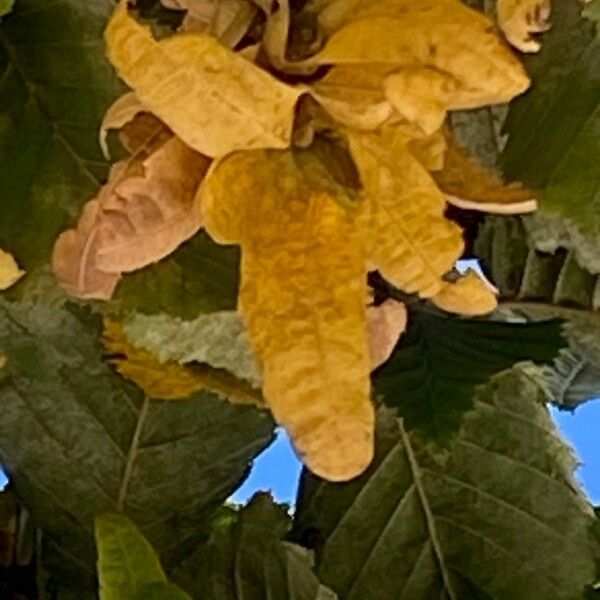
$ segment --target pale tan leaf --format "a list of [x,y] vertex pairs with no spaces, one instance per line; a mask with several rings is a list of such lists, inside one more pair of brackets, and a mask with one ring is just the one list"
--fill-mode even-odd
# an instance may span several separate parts
[[433,304],[445,311],[468,316],[479,316],[491,313],[497,306],[496,295],[488,284],[473,270],[469,269],[464,276],[453,282],[447,282],[439,293],[431,298]]
[[7,357],[4,355],[0,355],[0,369],[3,369],[6,365],[8,361]]
[[539,51],[541,44],[531,35],[547,31],[551,26],[550,18],[552,9],[551,0],[497,0],[496,9],[498,23],[508,41],[522,52],[530,53]]
[[100,144],[105,157],[109,158],[109,149],[107,143],[107,134],[110,129],[120,129],[130,122],[139,114],[148,111],[140,102],[134,92],[128,92],[116,100],[108,109],[104,116],[100,129]]
[[288,430],[295,446],[309,468],[323,477],[333,480],[348,480],[363,471],[372,459],[374,418],[369,389],[369,359],[364,299],[366,294],[363,204],[347,202],[351,207],[343,207],[334,196],[344,192],[310,151],[256,151],[235,153],[220,162],[201,187],[200,196],[207,230],[217,241],[239,243],[242,247],[241,280],[239,307],[246,325],[251,343],[263,372],[263,394],[276,420]]
[[108,183],[101,190],[98,197],[86,203],[76,229],[66,231],[60,235],[55,245],[52,260],[53,268],[61,285],[69,294],[84,298],[110,299],[122,273],[138,269],[164,258],[195,233],[201,226],[201,215],[193,206],[194,195],[208,165],[208,159],[192,150],[177,138],[173,137],[144,158],[137,156],[115,164],[111,170]]
[[462,234],[459,226],[444,218],[445,200],[428,173],[408,149],[406,137],[401,133],[399,128],[386,128],[380,131],[371,133],[353,133],[349,136],[351,152],[359,171],[365,195],[369,203],[370,217],[369,259],[385,278],[408,293],[416,293],[425,298],[433,296],[441,290],[443,284],[442,276],[451,269],[463,250]]
[[304,89],[295,88],[280,82],[257,66],[223,46],[212,37],[198,33],[188,33],[157,41],[153,38],[149,29],[140,24],[127,13],[126,2],[121,2],[115,11],[105,32],[109,58],[122,78],[133,88],[143,104],[174,131],[183,141],[196,150],[210,157],[223,156],[237,149],[262,148],[285,148],[290,144],[295,104]]
[[108,196],[102,204],[102,212],[99,228],[96,264],[99,269],[109,272],[127,272],[135,270],[162,259],[197,232],[201,226],[201,214],[193,208],[193,199],[200,181],[208,167],[208,159],[192,150],[177,138],[173,137],[143,162],[143,174],[125,178],[115,184],[114,193]]
[[407,311],[405,305],[392,299],[388,299],[379,306],[371,306],[367,308],[367,322],[371,362],[371,370],[375,369],[387,361],[398,342],[399,338],[406,329],[407,321]]
[[25,275],[25,271],[21,270],[14,258],[11,254],[0,249],[0,290],[5,290],[9,288],[13,285]]
[[432,170],[431,174],[437,185],[445,195],[448,202],[460,208],[500,214],[519,214],[532,212],[537,209],[537,202],[532,192],[518,183],[504,184],[499,176],[479,165],[460,148],[452,135],[448,131],[446,135],[447,149],[445,155],[443,168],[439,170]]
[[98,269],[95,264],[98,243],[97,238],[98,230],[97,223],[101,209],[99,200],[95,199],[88,202],[84,207],[76,228],[65,231],[58,238],[54,246],[52,256],[52,267],[60,285],[70,295],[85,299],[89,298],[105,300],[110,299],[121,277],[120,273],[107,273]]

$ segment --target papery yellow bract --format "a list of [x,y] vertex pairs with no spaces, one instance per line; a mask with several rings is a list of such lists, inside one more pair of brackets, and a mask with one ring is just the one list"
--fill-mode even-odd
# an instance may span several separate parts
[[374,418],[369,381],[370,361],[366,327],[366,292],[363,208],[361,201],[346,208],[333,197],[342,191],[310,151],[293,152],[256,151],[233,154],[222,161],[210,174],[201,188],[199,197],[207,231],[218,241],[240,243],[242,248],[241,281],[239,305],[263,373],[263,394],[276,420],[288,430],[296,448],[312,471],[329,480],[347,480],[361,473],[372,460]]
[[[383,76],[381,72],[381,66],[373,65],[368,67],[360,66],[335,66],[321,79],[315,82],[311,88],[311,94],[334,119],[346,126],[361,130],[372,130],[382,125],[392,116],[393,109],[391,104],[384,94],[382,84]],[[388,72],[390,68],[384,68],[384,72]]]
[[538,52],[542,44],[533,38],[532,34],[544,32],[550,29],[551,0],[497,0],[496,11],[499,25],[509,42],[523,52]]
[[140,24],[128,14],[125,1],[117,7],[105,31],[108,57],[126,83],[131,86],[142,104],[163,121],[189,146],[210,157],[223,156],[236,149],[253,148],[285,148],[290,144],[295,104],[303,89],[286,85],[241,56],[225,47],[212,37],[199,33],[184,33],[156,42],[148,28]]
[[497,304],[496,296],[489,285],[473,270],[469,270],[463,277],[454,282],[447,282],[439,293],[430,299],[434,304],[443,310],[467,316],[478,316],[487,314],[491,312],[496,308]]
[[483,15],[467,7],[458,0],[362,0],[351,3],[352,8],[336,21],[338,29],[334,30],[323,50],[306,62],[314,64],[388,66],[388,71],[381,82],[386,96],[400,116],[419,125],[425,133],[431,133],[441,126],[447,110],[472,108],[480,106],[506,102],[527,89],[530,81],[520,63],[498,36],[492,22]]
[[407,327],[408,312],[404,304],[392,299],[388,299],[378,306],[369,306],[367,309],[367,320],[369,339],[371,362],[371,369],[374,370],[388,360],[392,353],[400,337]]
[[25,272],[20,269],[14,258],[11,254],[0,249],[0,290],[6,290],[14,284],[25,275]]
[[381,271],[382,275],[396,286],[409,293],[416,293],[425,298],[436,295],[442,288],[442,276],[451,269],[463,250],[462,232],[458,226],[443,217],[445,202],[443,196],[425,169],[406,147],[407,140],[394,128],[367,134],[349,133],[351,152],[358,168],[369,207],[369,237],[368,256],[373,265]]
[[[436,184],[444,194],[448,202],[460,208],[498,214],[521,214],[535,211],[537,207],[537,202],[533,193],[518,182],[505,184],[497,174],[479,164],[460,148],[457,141],[449,130],[445,135],[439,133],[446,142],[446,149],[442,157],[444,166],[435,168],[428,167]],[[414,145],[414,149],[420,150]]]

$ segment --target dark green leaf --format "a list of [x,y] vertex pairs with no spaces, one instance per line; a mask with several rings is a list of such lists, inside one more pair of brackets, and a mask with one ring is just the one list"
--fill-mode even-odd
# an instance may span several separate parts
[[523,324],[451,319],[422,312],[412,312],[408,328],[389,361],[373,374],[374,391],[381,395],[388,406],[397,408],[409,430],[417,429],[428,438],[443,444],[459,428],[463,415],[473,406],[473,393],[476,386],[486,382],[491,375],[508,368],[519,361],[532,360],[540,362],[551,361],[565,343],[561,333],[561,321],[555,320],[532,324]]
[[205,232],[201,232],[170,256],[159,263],[125,276],[117,288],[115,295],[115,303],[122,308],[134,310],[146,314],[164,313],[190,320],[202,313],[235,309],[237,303],[239,252],[238,247],[217,245]]
[[147,584],[139,586],[134,590],[130,597],[125,598],[124,600],[191,600],[190,596],[173,584],[169,583],[155,582],[156,583]]
[[224,530],[217,531],[209,543],[200,547],[173,572],[173,577],[196,598],[203,600],[262,600],[269,598],[276,600],[335,600],[335,595],[319,583],[313,572],[309,551],[282,540],[291,523],[285,507],[276,505],[268,494],[257,494],[246,507],[240,509],[237,520]]
[[305,472],[297,505],[294,538],[304,542],[312,540],[317,554],[317,575],[344,600],[428,600],[440,598],[460,600],[581,600],[585,586],[593,581],[599,545],[592,537],[593,510],[573,480],[574,458],[559,436],[543,402],[544,390],[522,370],[515,370],[500,374],[477,392],[474,409],[466,416],[461,431],[447,451],[438,455],[416,435],[407,433],[402,422],[387,409],[380,414],[376,459],[365,475],[347,484],[329,484]]
[[[572,219],[581,227],[597,235],[600,231],[600,170],[598,166],[598,149],[600,145],[600,37],[595,23],[580,16],[582,5],[575,0],[566,0],[553,4],[553,27],[544,37],[542,52],[526,61],[534,82],[529,92],[512,103],[506,123],[506,131],[511,134],[500,161],[508,178],[520,180],[538,191],[542,209],[560,212],[564,216]],[[595,15],[593,6],[586,11],[589,16]]]
[[161,556],[166,568],[206,533],[205,517],[234,491],[247,472],[250,460],[270,442],[273,424],[268,414],[246,407],[236,407],[208,393],[200,393],[185,401],[148,401],[138,388],[120,378],[102,359],[103,350],[99,341],[101,318],[79,308],[0,303],[0,353],[7,356],[7,364],[0,372],[0,458],[11,474],[18,493],[46,534],[44,545],[45,567],[53,578],[74,583],[79,591],[94,588],[94,566],[93,519],[99,513],[113,510],[120,504]]
[[98,142],[98,132],[103,113],[122,89],[105,58],[102,33],[107,18],[114,6],[112,0],[18,0],[11,14],[0,22],[0,180],[2,184],[2,217],[0,221],[0,247],[10,251],[27,270],[48,262],[54,241],[59,233],[74,222],[83,203],[93,196],[107,172],[107,163],[101,154]]

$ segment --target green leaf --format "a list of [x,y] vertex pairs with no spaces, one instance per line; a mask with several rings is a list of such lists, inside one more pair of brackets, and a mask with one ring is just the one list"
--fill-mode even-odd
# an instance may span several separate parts
[[592,536],[593,510],[573,479],[574,457],[559,436],[544,404],[544,391],[522,371],[516,369],[496,376],[487,386],[478,389],[474,410],[467,415],[460,432],[447,452],[438,455],[416,435],[407,432],[401,420],[388,410],[382,411],[379,425],[376,459],[365,475],[347,484],[330,484],[305,472],[296,511],[294,539],[305,542],[312,540],[317,556],[317,575],[344,600],[381,600],[445,598],[459,600],[548,600],[580,600],[585,586],[595,579],[595,562],[600,546]]
[[336,596],[329,590],[320,584],[312,569],[311,553],[300,547],[282,540],[290,526],[291,520],[284,506],[276,505],[268,494],[258,493],[238,514],[236,521],[225,530],[217,531],[208,544],[202,545],[185,560],[173,573],[173,578],[194,597],[204,600],[262,600],[269,598],[280,600],[335,600]]
[[99,341],[102,324],[101,317],[71,305],[54,307],[41,304],[12,304],[2,301],[0,305],[0,353],[8,357],[5,367],[0,370],[0,459],[12,476],[16,490],[46,534],[44,552],[46,568],[55,580],[79,590],[94,589],[94,560],[93,523],[95,515],[121,507],[158,552],[167,568],[207,533],[207,518],[238,486],[248,472],[250,462],[272,439],[273,424],[268,413],[247,407],[233,406],[209,393],[199,393],[184,401],[149,401],[138,388],[122,379],[103,360],[103,349]]
[[14,4],[14,0],[0,0],[0,17],[1,17],[7,14],[12,11]]
[[136,587],[131,595],[124,600],[191,600],[190,596],[188,595],[175,585],[170,583],[155,582],[143,585]]
[[[534,82],[529,92],[512,103],[506,123],[509,138],[501,159],[501,165],[508,178],[520,180],[539,191],[540,206],[547,211],[556,211],[575,222],[582,229],[597,235],[600,231],[600,171],[598,167],[598,149],[600,142],[600,42],[597,23],[581,17],[581,4],[575,0],[566,0],[553,5],[552,28],[544,37],[542,52],[526,61]],[[585,13],[591,17],[598,13],[593,4]]]
[[589,361],[582,355],[569,350],[563,350],[555,360],[553,366],[544,366],[541,370],[548,386],[552,401],[559,406],[570,409],[576,408],[580,404],[598,397],[600,390],[600,368]]
[[491,375],[508,368],[519,361],[531,360],[545,362],[552,360],[564,344],[560,321],[556,320],[528,325],[474,320],[451,319],[415,310],[411,315],[408,328],[390,359],[373,374],[374,391],[381,395],[388,406],[397,408],[409,430],[417,429],[429,439],[443,444],[458,429],[465,412],[472,408],[474,388],[479,384],[485,383]]
[[98,568],[100,595],[100,600],[191,600],[189,596],[174,585],[167,582],[158,557],[152,547],[132,522],[122,514],[110,513],[96,517],[95,532],[98,555]]
[[27,271],[48,262],[56,236],[76,220],[80,207],[93,196],[106,175],[108,166],[99,149],[98,132],[103,113],[123,89],[104,55],[102,33],[107,18],[114,7],[112,0],[55,0],[18,0],[11,14],[0,22],[0,180],[2,184],[2,217],[0,221],[0,247],[10,251]]
[[119,600],[124,596],[130,596],[134,589],[142,584],[167,581],[158,557],[151,546],[130,519],[121,514],[115,513],[108,513],[95,517],[95,535],[98,554],[98,569],[100,593],[101,600]]
[[248,381],[256,388],[261,388],[261,377],[240,315],[235,311],[220,311],[202,315],[191,321],[185,321],[162,314],[149,316],[136,313],[123,322],[123,329],[129,340],[134,346],[143,348],[151,352],[162,362],[173,360],[183,364],[194,362],[204,363],[219,369],[225,369],[241,379]]
[[[593,248],[586,255],[578,238],[566,238],[545,233],[541,227],[532,233],[529,219],[518,217],[505,218],[487,217],[474,244],[475,253],[481,258],[483,269],[499,290],[501,303],[495,316],[501,319],[515,321],[536,321],[558,317],[565,321],[564,328],[570,347],[555,360],[552,368],[544,368],[554,403],[570,408],[600,394],[600,348],[598,344],[600,331],[600,277],[584,266],[596,264],[597,257]],[[545,231],[560,231],[555,220],[550,220]],[[578,240],[573,249],[568,249],[572,239]],[[543,236],[548,245],[541,245],[539,236]]]
[[156,264],[125,276],[118,286],[114,297],[116,306],[126,310],[133,310],[146,314],[165,313],[169,315],[190,320],[202,313],[235,309],[237,301],[239,270],[239,248],[231,246],[227,247],[215,244],[205,232],[201,232],[170,256]]
[[555,213],[547,213],[539,211],[534,214],[522,217],[521,221],[527,233],[528,246],[546,253],[554,253],[560,248],[573,251],[574,255],[579,266],[593,274],[600,274],[600,238],[578,226],[573,220],[562,217]]

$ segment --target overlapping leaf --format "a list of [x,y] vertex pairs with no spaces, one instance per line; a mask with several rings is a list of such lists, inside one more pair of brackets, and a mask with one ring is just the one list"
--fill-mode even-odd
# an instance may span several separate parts
[[496,10],[499,25],[509,42],[523,52],[537,52],[541,46],[540,42],[534,38],[532,34],[539,34],[551,28],[550,17],[552,6],[551,0],[498,0]]
[[314,64],[345,65],[361,65],[367,68],[371,63],[387,67],[382,73],[381,84],[386,98],[401,117],[417,125],[426,133],[431,133],[440,127],[448,109],[465,109],[505,102],[527,89],[528,78],[517,60],[498,37],[490,21],[483,15],[454,0],[445,0],[431,4],[421,0],[409,2],[401,0],[356,1],[337,2],[338,9],[332,32],[324,48],[307,62]]
[[200,33],[191,33],[158,41],[154,40],[149,29],[138,23],[127,11],[127,3],[122,1],[113,16],[106,31],[108,56],[120,75],[134,90],[144,106],[162,120],[189,146],[210,157],[222,156],[236,149],[251,148],[285,148],[290,144],[295,104],[302,91],[280,82],[266,72],[222,45],[211,36]]
[[227,47],[234,48],[247,32],[257,12],[257,7],[253,4],[246,0],[161,0],[163,5],[169,8],[186,11],[185,16],[179,28],[180,31],[195,32],[201,32],[216,38]]
[[196,598],[204,600],[262,600],[266,598],[281,600],[336,600],[336,595],[320,583],[312,569],[311,553],[301,547],[282,540],[290,526],[290,519],[284,507],[276,505],[267,494],[257,494],[246,507],[240,509],[236,519],[221,531],[215,531],[209,543],[195,550],[173,573],[173,577]]
[[374,369],[386,362],[390,356],[400,337],[404,332],[406,328],[408,316],[407,310],[405,305],[394,300],[389,299],[378,306],[371,306],[367,308],[367,318],[371,364],[371,368]]
[[512,104],[506,123],[506,131],[511,135],[502,156],[501,163],[505,173],[511,180],[518,179],[539,192],[538,199],[542,208],[557,212],[573,221],[582,229],[597,237],[600,227],[598,212],[600,175],[597,165],[597,150],[600,143],[600,38],[596,22],[581,17],[581,4],[574,1],[554,2],[554,26],[545,38],[543,50],[526,63],[537,83],[527,95]]
[[[134,314],[124,320],[122,327],[129,343],[152,354],[161,363],[175,361],[181,364],[199,363],[209,365],[215,369],[228,371],[236,377],[248,382],[255,388],[261,388],[262,379],[240,315],[233,311],[221,311],[200,316],[192,321],[184,321],[164,315],[152,315]],[[375,368],[388,359],[406,325],[407,315],[406,306],[394,300],[388,300],[378,306],[368,306],[366,316],[371,362],[371,368]],[[202,371],[201,376],[206,377],[207,373]]]
[[7,364],[0,372],[0,400],[4,411],[0,426],[0,458],[12,476],[17,492],[45,532],[45,563],[52,578],[75,587],[84,598],[85,589],[94,589],[94,548],[92,534],[94,516],[120,505],[158,551],[168,567],[187,546],[205,534],[205,519],[212,507],[227,498],[247,472],[248,463],[271,439],[272,424],[267,414],[247,407],[235,407],[208,393],[195,394],[189,401],[174,402],[150,401],[137,388],[121,379],[102,359],[100,318],[72,307],[52,308],[42,305],[3,303],[0,315],[0,353],[7,356]]
[[394,128],[379,133],[365,134],[353,134],[350,139],[350,148],[360,174],[369,208],[369,257],[385,278],[408,293],[418,293],[424,297],[435,296],[442,288],[441,277],[452,268],[464,248],[460,230],[456,225],[442,217],[445,205],[443,196],[427,172],[406,147],[407,140],[402,131]]
[[108,183],[101,190],[96,198],[87,203],[77,227],[62,233],[55,244],[52,260],[54,269],[62,286],[72,295],[85,298],[110,299],[122,273],[139,269],[159,261],[196,233],[201,226],[201,214],[193,208],[193,198],[210,161],[188,147],[176,137],[172,137],[162,144],[112,166]]
[[374,392],[381,395],[386,404],[396,408],[409,430],[417,429],[428,439],[443,443],[458,429],[466,411],[472,407],[475,387],[486,382],[490,376],[510,367],[518,361],[532,360],[542,363],[552,361],[565,344],[561,331],[561,323],[557,320],[527,325],[468,320],[454,320],[422,312],[413,312],[407,331],[390,360],[373,375]]
[[98,554],[99,595],[101,600],[192,600],[189,596],[175,586],[168,583],[158,557],[152,547],[131,521],[122,514],[110,513],[97,516],[95,520],[95,535]]
[[[214,393],[235,404],[252,404],[264,407],[261,393],[222,368],[215,368],[209,364],[183,365],[172,359],[162,362],[150,351],[138,342],[130,340],[122,324],[112,319],[105,319],[103,341],[107,350],[110,354],[109,360],[123,376],[135,382],[150,398],[171,399],[180,399],[187,398],[195,392],[204,390]],[[144,321],[149,317],[139,316]]]
[[[369,353],[367,341],[365,306],[366,290],[363,203],[357,202],[349,208],[348,192],[337,183],[311,151],[295,152],[257,151],[233,154],[219,163],[200,190],[200,200],[207,230],[217,241],[241,244],[243,254],[239,305],[264,378],[263,394],[277,421],[289,431],[296,447],[312,470],[333,479],[349,478],[364,470],[372,455],[373,413],[369,392]],[[336,197],[346,198],[343,206]]]
[[171,318],[166,315],[147,315],[135,314],[126,319],[123,324],[124,331],[131,343],[152,353],[162,362],[172,360],[182,364],[195,362],[207,364],[219,369],[225,369],[256,387],[260,387],[262,380],[240,316],[236,311],[220,311],[200,316],[193,320],[186,321]]
[[0,113],[3,126],[0,142],[0,178],[2,182],[2,217],[0,221],[0,248],[10,252],[27,271],[48,262],[53,243],[57,235],[68,226],[86,200],[94,194],[108,170],[97,142],[97,134],[104,110],[122,89],[102,53],[102,31],[113,4],[108,0],[91,0],[85,4],[72,0],[59,0],[50,4],[44,0],[19,0],[13,11],[0,22]]
[[225,248],[214,243],[205,232],[200,232],[171,255],[160,262],[125,276],[116,288],[114,296],[115,304],[125,310],[134,310],[144,314],[157,314],[162,313],[190,320],[196,318],[199,314],[222,310],[233,310],[236,305],[238,289],[239,255],[237,248]]
[[528,236],[528,245],[542,252],[554,254],[560,248],[572,251],[579,265],[586,270],[594,274],[600,273],[600,238],[579,225],[571,219],[565,218],[556,213],[550,213],[543,211],[539,211],[534,214],[521,219]]
[[[562,247],[564,237],[547,235],[544,230],[535,228],[535,220],[543,217],[534,217],[533,234],[528,236],[532,226],[530,217],[525,218],[525,226],[520,218],[503,219],[488,216],[475,242],[475,253],[481,257],[483,268],[500,291],[499,317],[511,320],[537,320],[558,317],[565,319],[565,330],[569,343],[569,351],[557,358],[553,370],[544,369],[548,377],[555,402],[570,407],[600,394],[600,380],[597,376],[600,365],[600,352],[597,339],[600,334],[600,307],[598,275],[581,265],[595,265],[596,258],[593,246],[587,246],[592,249],[582,255],[590,259],[584,263],[579,253],[570,249],[573,238],[567,237],[568,248]],[[554,253],[542,252],[536,249],[541,238],[549,245],[541,247]],[[566,229],[557,229],[564,233]]]
[[464,151],[460,147],[454,137],[448,134],[446,138],[448,142],[442,168],[432,170],[431,174],[437,185],[444,193],[448,202],[460,208],[500,214],[517,214],[528,213],[536,210],[537,204],[533,193],[519,184],[505,185],[495,173],[482,167]]
[[560,439],[543,402],[544,394],[535,381],[518,370],[498,376],[477,393],[473,411],[469,413],[454,444],[442,455],[436,454],[416,435],[407,432],[401,420],[384,412],[380,419],[377,457],[367,473],[353,482],[335,486],[305,473],[296,512],[295,539],[316,541],[317,571],[323,582],[347,600],[379,600],[448,598],[458,600],[477,599],[579,600],[596,575],[595,559],[600,549],[591,532],[595,519],[592,508],[573,480],[575,460],[566,444]]

